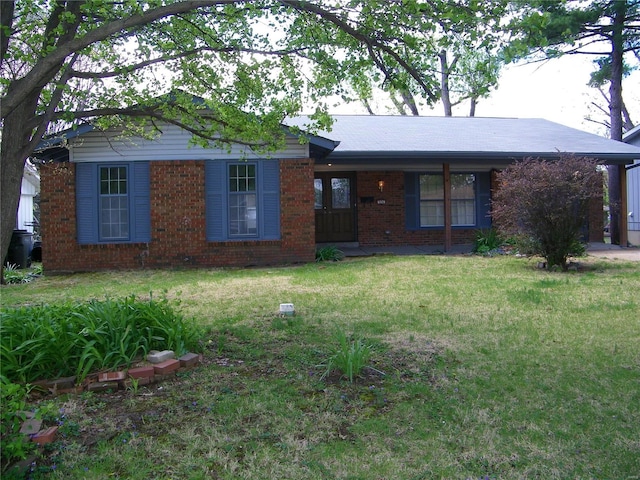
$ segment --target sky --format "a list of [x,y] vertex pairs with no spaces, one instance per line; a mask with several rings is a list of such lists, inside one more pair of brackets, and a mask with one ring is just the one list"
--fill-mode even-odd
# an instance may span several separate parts
[[[609,136],[604,126],[585,120],[586,116],[590,115],[595,119],[605,119],[604,114],[597,113],[596,109],[589,105],[595,100],[604,106],[603,100],[597,90],[587,86],[593,67],[590,56],[582,55],[567,55],[561,58],[548,61],[544,63],[509,65],[502,70],[498,86],[487,99],[481,99],[476,108],[477,117],[544,118],[567,126],[603,136]],[[640,71],[637,71],[623,81],[623,97],[635,124],[640,123]],[[362,106],[356,105],[342,105],[333,109],[331,113],[354,114],[367,114]],[[454,108],[454,116],[467,116],[469,107],[468,103]],[[437,105],[433,111],[420,113],[427,115],[443,115],[442,105]],[[391,111],[377,105],[375,111],[379,114]]]
[[[543,118],[575,128],[606,136],[607,132],[605,127],[586,120],[585,117],[591,114],[594,119],[604,119],[605,116],[589,105],[594,101],[604,106],[604,100],[596,89],[587,86],[591,73],[594,69],[591,58],[584,55],[568,55],[560,59],[555,59],[542,64],[535,64],[511,66],[503,71],[498,88],[492,94],[490,98],[483,101],[477,106],[476,116],[494,116]],[[637,71],[623,81],[623,98],[630,112],[632,121],[636,124],[640,123],[640,72]]]

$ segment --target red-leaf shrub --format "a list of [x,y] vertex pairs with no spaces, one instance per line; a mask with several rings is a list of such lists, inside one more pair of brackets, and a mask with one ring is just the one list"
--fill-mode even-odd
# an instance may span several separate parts
[[492,201],[492,216],[496,226],[502,235],[513,237],[517,241],[527,243],[534,253],[543,256],[547,261],[547,266],[560,265],[564,271],[568,268],[567,259],[580,244],[580,233],[588,218],[589,204],[592,198],[602,197],[602,174],[597,170],[596,160],[564,154],[560,159],[553,161],[544,160],[539,158],[530,158],[517,162],[498,174],[498,189]]

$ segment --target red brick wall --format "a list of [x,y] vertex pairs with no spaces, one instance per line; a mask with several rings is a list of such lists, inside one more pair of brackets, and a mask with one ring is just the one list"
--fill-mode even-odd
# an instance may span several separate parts
[[604,242],[604,221],[603,200],[602,196],[603,192],[603,185],[600,185],[599,198],[594,198],[590,201],[588,222],[589,228],[589,235],[588,242]]
[[44,165],[41,171],[41,216],[43,244],[43,265],[47,272],[174,267],[215,267],[264,265],[314,261],[315,256],[315,243],[313,175],[313,161],[308,159],[298,160],[285,160],[280,162],[281,190],[281,240],[228,242],[207,242],[205,231],[205,210],[204,161],[152,161],[150,165],[151,243],[88,245],[79,245],[76,241],[75,164],[56,164]]
[[281,246],[292,262],[296,258],[303,262],[315,260],[315,251],[314,168],[314,160],[305,159],[294,161],[280,161],[281,208],[280,213],[281,235]]
[[[444,245],[444,229],[436,230],[406,230],[405,207],[404,173],[395,171],[383,171],[379,172],[357,172],[358,230],[358,239],[361,246],[423,245]],[[467,244],[473,243],[475,229],[452,229],[452,240],[454,245]],[[374,197],[373,203],[360,203],[361,197]],[[384,187],[381,193],[378,188],[378,180],[384,180]],[[384,200],[385,204],[378,204],[379,200]]]

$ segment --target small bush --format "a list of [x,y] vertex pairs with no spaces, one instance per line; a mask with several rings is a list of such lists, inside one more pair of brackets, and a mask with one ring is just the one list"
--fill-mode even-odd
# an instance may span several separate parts
[[109,299],[102,301],[94,300],[80,304],[45,305],[2,309],[0,313],[0,373],[10,381],[23,383],[40,379],[75,375],[80,382],[91,371],[101,369],[112,369],[130,365],[136,357],[143,356],[151,350],[172,349],[179,355],[198,347],[198,330],[175,312],[166,299],[159,300],[139,301],[132,296],[119,300]]
[[495,229],[491,228],[486,230],[483,229],[476,231],[473,252],[480,254],[485,254],[492,251],[497,249],[502,246],[503,242],[498,233]]
[[329,261],[341,261],[344,257],[344,253],[335,246],[326,246],[321,248],[316,251],[316,262]]
[[564,270],[568,269],[567,257],[583,250],[580,246],[581,229],[587,222],[590,203],[592,199],[602,198],[602,174],[598,171],[595,160],[566,155],[555,161],[548,161],[541,159],[529,159],[513,164],[498,175],[499,187],[492,203],[492,216],[501,233],[515,238],[519,241],[521,249],[527,249],[546,258],[548,267],[559,265]]

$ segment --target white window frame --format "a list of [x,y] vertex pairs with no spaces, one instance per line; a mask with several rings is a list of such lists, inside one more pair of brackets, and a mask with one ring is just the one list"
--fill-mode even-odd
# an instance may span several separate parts
[[[126,165],[106,165],[98,167],[98,229],[100,241],[129,241],[131,232],[130,218],[131,220],[130,203],[130,197],[129,170]],[[107,180],[102,179],[104,171],[107,171]],[[111,176],[113,172],[118,172],[116,177]],[[120,176],[124,171],[124,179]],[[106,187],[106,192],[104,193],[103,187]],[[124,186],[124,193],[121,191]]]
[[[419,209],[419,224],[421,228],[440,228],[444,227],[444,178],[442,173],[426,173],[419,175],[418,193]],[[472,227],[476,225],[476,201],[477,179],[475,174],[471,173],[451,173],[451,178],[456,177],[473,177],[473,181],[472,196],[459,194],[465,190],[456,190],[454,185],[456,181],[452,181],[451,200],[451,205],[452,227]],[[423,197],[422,181],[423,177],[440,178],[440,184],[435,186],[440,190],[432,193],[426,192],[427,196]],[[462,216],[467,218],[460,218]]]
[[228,230],[230,238],[253,238],[258,237],[259,233],[258,224],[258,171],[257,164],[253,163],[228,163],[227,168],[228,196]]

